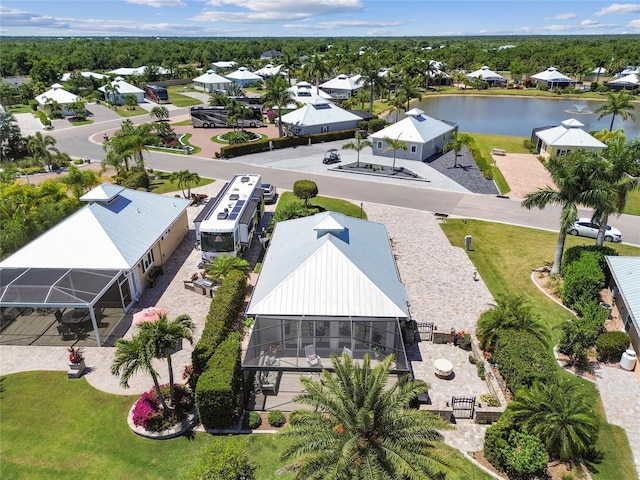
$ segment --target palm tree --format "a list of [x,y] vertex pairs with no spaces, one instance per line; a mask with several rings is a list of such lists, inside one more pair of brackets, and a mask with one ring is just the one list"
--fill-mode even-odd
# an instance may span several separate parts
[[359,168],[359,161],[360,151],[368,147],[372,147],[372,142],[365,139],[363,140],[361,133],[357,132],[355,135],[355,141],[346,144],[342,146],[342,149],[356,150],[357,154],[357,168]]
[[49,169],[52,163],[53,155],[59,153],[55,146],[57,142],[55,138],[50,135],[42,135],[42,133],[38,131],[27,138],[27,147],[29,152],[38,160],[43,160]]
[[561,376],[545,384],[537,382],[529,389],[521,389],[516,395],[516,399],[508,408],[512,412],[515,426],[537,437],[543,442],[550,457],[565,462],[577,463],[594,448],[598,433],[598,422],[586,390],[580,388],[574,380],[566,376]]
[[542,209],[549,205],[560,205],[562,209],[560,219],[560,228],[551,274],[559,274],[567,232],[577,217],[577,204],[593,206],[597,198],[602,196],[603,190],[594,187],[593,174],[599,163],[594,161],[593,157],[583,151],[578,151],[564,157],[552,157],[547,163],[547,167],[557,188],[549,186],[539,189],[535,192],[527,194],[521,205],[528,209],[535,207]]
[[119,93],[119,84],[115,81],[104,85],[104,89],[106,100],[111,102],[114,105],[116,105],[117,97],[116,97]]
[[443,149],[443,153],[446,153],[452,150],[454,151],[454,168],[458,167],[457,159],[459,155],[459,153],[465,145],[468,145],[472,140],[469,135],[461,134],[454,132],[451,137],[451,139],[448,143],[444,145]]
[[156,121],[161,121],[165,120],[169,118],[169,110],[164,106],[154,106],[150,111],[149,115],[156,118],[158,120]]
[[406,100],[402,95],[398,94],[396,94],[391,104],[392,106],[392,110],[396,112],[396,123],[399,119],[399,112],[404,109]]
[[229,100],[227,96],[222,92],[217,91],[212,93],[211,93],[209,97],[209,105],[212,106],[225,106],[228,100]]
[[499,334],[507,330],[511,331],[514,335],[520,332],[524,332],[532,334],[542,342],[546,347],[550,339],[549,332],[538,316],[533,313],[531,308],[523,297],[519,296],[507,296],[499,298],[495,304],[492,304],[490,309],[482,313],[477,323],[476,332],[481,348],[486,351],[493,351]]
[[594,113],[599,113],[598,120],[608,115],[612,115],[611,123],[609,129],[612,130],[616,116],[618,115],[625,121],[630,118],[631,120],[635,121],[636,117],[632,112],[635,108],[633,103],[631,97],[626,90],[622,90],[616,94],[617,93],[611,91],[606,93],[607,98],[607,102],[596,109]]
[[369,113],[373,114],[374,95],[375,96],[374,90],[378,81],[378,74],[380,66],[372,54],[367,54],[362,57],[359,70],[364,85],[369,85]]
[[215,280],[219,282],[231,272],[237,270],[248,276],[250,271],[250,265],[248,261],[244,259],[224,254],[214,259],[206,272]]
[[93,170],[81,170],[74,165],[70,165],[68,171],[68,175],[61,181],[69,187],[75,197],[78,198],[90,189],[98,185],[99,183],[99,179],[97,173]]
[[301,218],[310,215],[310,211],[305,206],[303,202],[299,201],[293,201],[278,207],[270,219],[270,230],[274,227],[277,222],[299,218]]
[[175,407],[174,396],[174,378],[171,355],[171,351],[176,349],[180,341],[185,339],[193,344],[193,332],[195,325],[188,315],[180,315],[170,322],[167,318],[166,314],[159,314],[158,319],[153,322],[143,322],[139,324],[139,330],[141,335],[147,339],[147,347],[154,358],[166,358],[168,368],[170,393],[169,396],[169,402],[172,407]]
[[[178,188],[180,188],[185,199],[186,198],[191,198],[191,186],[200,183],[200,178],[198,174],[194,172],[190,172],[189,170],[183,170],[181,171],[175,172],[170,175],[169,180],[174,183],[177,183]],[[187,189],[187,193],[185,195],[185,188]]]
[[279,136],[283,137],[283,129],[281,119],[283,109],[289,104],[293,102],[293,93],[288,90],[289,87],[285,79],[280,75],[272,75],[266,79],[266,91],[264,97],[265,104],[273,107],[277,107],[278,111],[278,122]]
[[396,95],[399,95],[406,100],[406,110],[410,110],[410,101],[415,98],[422,101],[422,92],[420,88],[420,79],[415,77],[411,77],[405,74],[398,85],[396,91]]
[[323,80],[330,72],[329,65],[325,62],[324,58],[316,54],[309,58],[306,64],[304,65],[303,70],[308,77],[315,80],[316,91],[316,95],[319,96],[319,84],[321,79]]
[[430,414],[406,408],[408,403],[429,389],[428,384],[404,378],[389,387],[387,383],[393,359],[392,355],[387,356],[380,364],[372,369],[369,355],[365,355],[362,364],[354,363],[347,354],[340,359],[333,353],[332,358],[334,374],[326,370],[322,374],[322,383],[305,376],[300,379],[305,391],[294,400],[310,406],[315,410],[300,410],[300,422],[281,433],[290,440],[282,456],[286,460],[295,459],[284,470],[295,471],[295,479],[378,479],[441,478],[449,469],[435,449],[437,442],[443,439],[438,430],[448,428],[444,421]]
[[406,142],[403,141],[398,138],[396,139],[392,139],[389,137],[383,137],[383,141],[388,145],[384,148],[382,154],[393,150],[393,160],[392,171],[395,171],[396,155],[397,150],[404,150],[406,151],[408,147]]
[[103,144],[103,148],[107,153],[105,160],[102,165],[114,165],[119,171],[122,165],[124,165],[124,171],[129,171],[129,161],[134,160],[137,166],[143,166],[144,159],[143,154],[147,149],[147,145],[155,144],[158,140],[156,136],[151,133],[152,124],[143,124],[135,127],[130,121],[124,121],[121,126],[121,129],[114,134],[108,141]]
[[129,381],[134,374],[138,372],[143,372],[149,374],[152,378],[160,402],[164,411],[169,411],[158,380],[158,374],[153,365],[153,352],[149,346],[151,339],[148,334],[141,331],[129,339],[119,338],[115,344],[115,355],[114,360],[111,366],[111,373],[116,376],[120,376],[120,385],[124,388],[129,388]]

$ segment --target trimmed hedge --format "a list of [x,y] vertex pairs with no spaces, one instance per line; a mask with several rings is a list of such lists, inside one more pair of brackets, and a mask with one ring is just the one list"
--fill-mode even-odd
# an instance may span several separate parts
[[569,264],[566,268],[563,276],[564,282],[563,281],[562,299],[565,304],[573,309],[577,309],[597,299],[600,291],[605,287],[605,276],[599,265],[598,260],[599,254],[595,252],[582,252],[580,259]]
[[599,362],[616,362],[620,360],[622,354],[629,348],[630,340],[629,336],[625,332],[619,331],[602,333],[596,340],[596,348]]
[[246,292],[247,280],[245,274],[239,271],[232,271],[225,277],[210,304],[210,308],[207,315],[202,335],[192,353],[192,363],[196,380],[203,372],[209,360],[212,356],[216,348],[233,329],[243,308]]
[[548,354],[547,350],[539,339],[530,333],[522,332],[504,331],[499,334],[497,339],[496,352],[493,357],[497,363],[508,388],[513,393],[523,387],[529,387],[537,380],[545,383],[554,375],[557,369],[557,365],[553,358]]
[[241,333],[235,332],[220,344],[207,364],[207,368],[200,376],[197,382],[195,399],[201,421],[205,428],[229,428],[233,426],[240,408],[237,404],[238,392],[241,382]]
[[231,158],[249,154],[262,152],[270,149],[270,141],[275,149],[307,145],[310,143],[314,144],[354,138],[357,129],[346,130],[303,136],[294,136],[269,139],[233,145],[228,145],[221,148],[221,156],[224,158]]
[[580,260],[583,252],[593,252],[597,254],[597,260],[600,267],[603,272],[607,273],[607,266],[605,256],[617,256],[620,254],[614,248],[607,246],[585,245],[579,245],[567,249],[563,254],[561,269],[563,275],[567,267],[576,261]]
[[271,410],[268,414],[267,420],[270,426],[275,427],[281,427],[286,423],[286,419],[284,415],[281,411],[277,410]]

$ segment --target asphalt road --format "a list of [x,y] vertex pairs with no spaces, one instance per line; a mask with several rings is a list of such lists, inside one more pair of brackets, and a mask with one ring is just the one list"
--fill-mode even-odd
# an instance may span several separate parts
[[[542,210],[528,210],[521,207],[520,200],[472,193],[467,194],[426,188],[411,181],[387,183],[380,179],[375,180],[362,178],[358,175],[340,176],[286,169],[269,168],[252,163],[248,165],[240,161],[216,160],[194,156],[175,155],[148,151],[146,163],[156,169],[170,171],[187,169],[205,177],[228,179],[238,173],[260,173],[265,182],[274,183],[280,188],[291,190],[294,182],[303,177],[315,181],[322,195],[348,199],[365,205],[369,202],[423,210],[466,218],[481,219],[556,231],[560,215],[560,207],[549,206]],[[105,155],[102,145],[94,142],[92,138],[95,134],[118,128],[123,119],[101,121],[98,117],[93,124],[81,127],[58,128],[50,133],[56,138],[59,149],[79,158],[87,156],[95,161],[101,161]],[[609,223],[622,231],[625,243],[640,245],[640,217],[627,215],[611,218]],[[130,118],[135,124],[149,121],[147,114]],[[590,210],[582,210],[580,216],[590,216]],[[278,155],[276,150],[268,155]]]

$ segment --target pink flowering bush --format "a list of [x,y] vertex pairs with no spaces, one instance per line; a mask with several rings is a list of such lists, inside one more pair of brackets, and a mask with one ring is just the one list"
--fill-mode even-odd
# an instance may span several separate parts
[[[155,388],[142,394],[136,403],[133,412],[133,422],[136,426],[140,426],[150,431],[161,431],[167,429],[183,420],[194,407],[193,395],[187,386],[176,384],[174,387],[174,409],[164,413]],[[169,399],[169,384],[160,386],[167,402]]]

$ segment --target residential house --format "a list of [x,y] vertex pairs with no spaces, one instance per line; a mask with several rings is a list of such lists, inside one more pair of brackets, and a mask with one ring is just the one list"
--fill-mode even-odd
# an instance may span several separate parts
[[219,61],[217,62],[212,62],[211,65],[211,69],[215,71],[213,72],[223,71],[227,71],[236,68],[237,64],[235,61]]
[[372,357],[394,355],[393,373],[403,374],[410,371],[400,329],[410,317],[408,295],[400,278],[385,225],[330,212],[324,212],[311,216],[277,223],[246,313],[255,320],[242,366],[246,377],[251,372],[258,372],[260,378],[264,372],[316,372],[331,367],[330,355],[346,352],[357,360],[368,354]]
[[233,82],[224,77],[220,76],[211,69],[204,74],[193,79],[194,85],[194,89],[210,93],[225,91]]
[[546,159],[552,157],[565,155],[574,150],[580,149],[592,152],[598,152],[607,148],[606,144],[600,141],[582,129],[585,125],[574,119],[569,119],[564,121],[558,126],[537,128],[533,130],[531,140],[536,145],[536,149],[540,152],[540,156]]
[[274,49],[271,49],[264,52],[260,55],[260,60],[270,60],[278,58],[282,56],[282,52],[279,51]]
[[[77,72],[84,78],[91,78],[99,80],[108,79],[109,77],[108,75],[92,72],[84,71],[82,72]],[[72,73],[70,72],[69,72],[62,74],[61,81],[65,82],[69,81],[72,75]]]
[[35,97],[36,100],[40,109],[44,109],[51,105],[58,104],[65,115],[70,115],[74,114],[68,109],[69,105],[80,100],[80,97],[72,93],[67,91],[60,84],[56,83],[51,86],[49,90]]
[[125,102],[125,97],[128,95],[135,97],[137,103],[143,103],[145,100],[143,90],[131,84],[126,82],[123,78],[119,76],[109,83],[109,87],[105,86],[100,87],[97,89],[104,94],[106,101],[110,101],[116,105],[123,105]]
[[241,67],[235,71],[225,75],[226,78],[234,82],[240,86],[245,87],[262,80],[262,77],[251,72],[245,67]]
[[640,88],[640,74],[630,74],[623,77],[607,82],[606,86],[613,90],[632,89]]
[[640,66],[630,66],[632,65],[625,67],[621,72],[616,75],[618,77],[622,77],[633,74],[639,75],[640,73]]
[[293,109],[297,108],[297,104],[305,104],[314,103],[318,98],[328,100],[332,99],[330,95],[321,90],[317,91],[317,89],[307,82],[302,81],[287,89],[292,93],[293,99],[295,103],[288,106],[287,109]]
[[274,75],[281,74],[282,72],[283,65],[274,66],[273,64],[268,64],[256,71],[254,73],[264,79]]
[[[9,325],[3,325],[0,334],[3,343],[14,344],[38,340],[38,345],[61,344],[59,336],[50,334],[55,328],[53,318],[39,317],[39,322],[30,317],[34,308],[42,312],[68,309],[81,311],[92,324],[83,334],[100,347],[103,339],[112,333],[122,317],[135,303],[142,293],[153,281],[154,267],[162,267],[188,233],[187,212],[191,200],[128,189],[116,185],[102,184],[80,198],[86,205],[75,213],[56,225],[0,263],[0,305],[4,316],[9,309],[14,317]],[[104,309],[116,309],[119,313],[113,321],[107,323],[101,315]]]
[[306,104],[302,107],[286,114],[281,117],[282,123],[289,135],[307,135],[353,129],[357,129],[361,118],[354,114],[337,106],[329,101],[321,98],[316,98],[314,102]]
[[544,83],[552,90],[556,87],[560,88],[564,88],[575,85],[576,81],[560,73],[555,67],[551,67],[544,71],[531,76],[531,79],[535,80],[538,83]]
[[404,119],[374,133],[369,137],[373,144],[373,154],[388,157],[394,157],[394,151],[385,151],[388,146],[384,139],[386,137],[403,141],[407,144],[407,150],[397,150],[395,154],[396,158],[411,160],[422,161],[435,154],[442,152],[443,148],[452,139],[452,134],[458,130],[458,124],[433,118],[427,115],[421,109],[415,108],[406,112]]
[[349,76],[345,74],[342,74],[330,80],[319,85],[326,93],[330,94],[332,98],[337,100],[349,98],[356,93],[356,92],[364,87],[364,81],[360,75]]
[[479,69],[466,75],[467,79],[471,81],[480,80],[485,81],[491,85],[498,85],[507,83],[507,79],[493,71],[487,66],[484,66]]
[[[133,68],[129,67],[124,67],[116,69],[109,71],[110,74],[112,74],[123,77],[126,76],[140,76],[145,74],[148,66],[141,66]],[[161,66],[150,66],[159,75],[168,75],[171,71]]]

